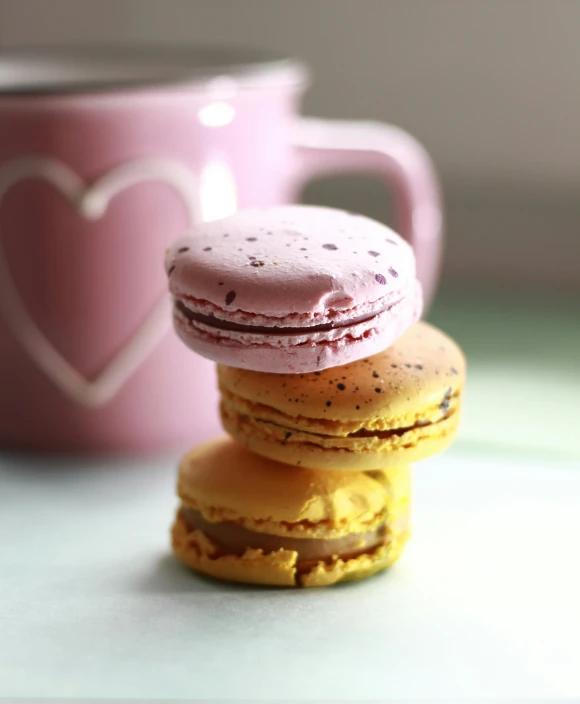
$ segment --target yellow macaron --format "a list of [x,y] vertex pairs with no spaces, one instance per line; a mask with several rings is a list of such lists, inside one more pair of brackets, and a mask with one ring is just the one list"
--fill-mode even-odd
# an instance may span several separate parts
[[316,469],[362,471],[410,464],[439,452],[450,444],[458,427],[466,368],[464,356],[454,341],[433,326],[420,322],[412,327],[391,346],[379,354],[343,366],[312,373],[285,375],[244,370],[220,365],[217,369],[221,394],[221,416],[225,430],[239,442],[255,452],[284,463]]
[[179,467],[178,492],[181,502],[172,531],[172,544],[175,555],[185,564],[208,575],[231,581],[284,586],[325,586],[339,582],[363,578],[389,566],[399,557],[409,536],[411,479],[409,467],[399,467],[377,472],[323,472],[307,469],[297,469],[254,454],[226,436],[196,448],[184,457]]

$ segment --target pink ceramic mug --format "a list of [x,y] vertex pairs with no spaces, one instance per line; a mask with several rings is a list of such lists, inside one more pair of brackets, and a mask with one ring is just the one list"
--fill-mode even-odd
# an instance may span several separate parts
[[195,221],[221,218],[242,207],[267,206],[294,200],[308,178],[345,171],[374,173],[394,190],[400,231],[414,246],[427,301],[434,294],[441,254],[441,203],[432,165],[423,148],[407,133],[388,125],[306,119],[296,116],[307,82],[305,70],[297,62],[247,53],[229,57],[220,52],[201,52],[5,55],[0,61],[0,446],[63,451],[143,451],[192,445],[219,432],[214,365],[188,351],[173,334],[162,264],[165,247]]

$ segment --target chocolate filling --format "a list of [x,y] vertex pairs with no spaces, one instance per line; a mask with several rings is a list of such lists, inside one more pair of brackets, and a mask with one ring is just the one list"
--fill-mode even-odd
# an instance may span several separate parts
[[[409,432],[414,430],[443,422],[451,417],[454,414],[451,412],[446,414],[436,421],[422,420],[418,420],[414,425],[406,427],[383,430],[378,430],[362,429],[345,435],[347,436],[318,433],[310,431],[303,431],[305,434],[322,438],[336,438],[341,439],[361,437],[368,438],[388,439],[397,436],[402,436]],[[288,427],[272,421],[262,421],[257,418],[258,422],[264,422],[282,429],[288,432]],[[240,414],[239,416],[247,422],[251,423],[254,419],[247,415]],[[222,410],[227,408],[222,402]],[[292,428],[290,432],[296,432],[296,428]]]
[[375,430],[361,429],[350,434],[346,437],[375,437],[381,439],[387,439],[396,436],[401,436],[413,430],[431,425],[432,425],[436,422],[440,422],[447,419],[448,415],[447,415],[437,421],[419,420],[413,425],[408,427],[388,429],[389,430]]
[[344,560],[351,559],[374,549],[386,542],[387,532],[386,525],[382,524],[375,529],[361,534],[352,534],[341,538],[329,539],[297,538],[281,536],[258,532],[247,529],[232,521],[212,522],[205,519],[199,511],[188,508],[181,508],[181,515],[190,530],[201,530],[218,548],[220,553],[216,556],[231,555],[241,556],[248,548],[262,550],[266,553],[274,552],[281,549],[298,552],[298,569],[309,567],[314,563],[331,560],[335,555]]
[[386,310],[387,307],[376,310],[370,313],[343,321],[325,323],[311,326],[299,327],[268,327],[242,324],[229,321],[219,318],[211,314],[207,315],[191,311],[182,301],[178,300],[175,303],[175,309],[184,315],[189,321],[199,322],[212,327],[223,330],[245,332],[261,334],[291,335],[323,331],[352,326],[370,320]]

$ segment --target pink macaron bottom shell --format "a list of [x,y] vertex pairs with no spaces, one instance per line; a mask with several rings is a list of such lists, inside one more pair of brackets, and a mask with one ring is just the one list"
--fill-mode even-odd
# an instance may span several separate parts
[[[174,326],[180,338],[190,349],[218,363],[239,368],[274,373],[306,373],[346,364],[377,353],[389,346],[413,324],[419,319],[422,311],[422,295],[419,283],[413,281],[413,292],[404,296],[373,317],[357,324],[320,331],[308,331],[306,324],[304,334],[275,334],[243,332],[220,329],[189,320],[179,310],[174,310]],[[310,327],[317,322],[310,318]],[[298,326],[295,317],[292,326]],[[357,308],[357,316],[362,314]],[[351,308],[350,315],[355,317]]]
[[[220,307],[208,301],[200,300],[184,294],[174,294],[174,302],[182,305],[192,313],[204,316],[211,316],[215,321],[212,328],[221,327],[220,323],[231,323],[259,328],[266,328],[274,330],[288,328],[304,328],[307,334],[313,326],[330,324],[340,327],[349,325],[350,321],[373,316],[386,311],[396,305],[405,297],[417,298],[417,281],[413,279],[406,282],[402,288],[374,301],[367,301],[352,307],[327,307],[323,312],[295,313],[288,313],[283,316],[274,316],[240,310],[228,310]],[[199,326],[203,329],[209,327],[200,322]]]

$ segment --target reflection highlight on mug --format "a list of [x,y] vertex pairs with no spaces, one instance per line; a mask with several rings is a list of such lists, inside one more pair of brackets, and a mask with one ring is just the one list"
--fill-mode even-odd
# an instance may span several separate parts
[[204,126],[213,127],[222,127],[232,122],[235,116],[235,108],[229,103],[222,101],[215,101],[204,106],[199,110],[198,115],[200,121]]
[[237,189],[234,176],[228,164],[222,161],[209,161],[203,168],[200,177],[200,201],[203,220],[207,222],[229,216],[237,211]]

